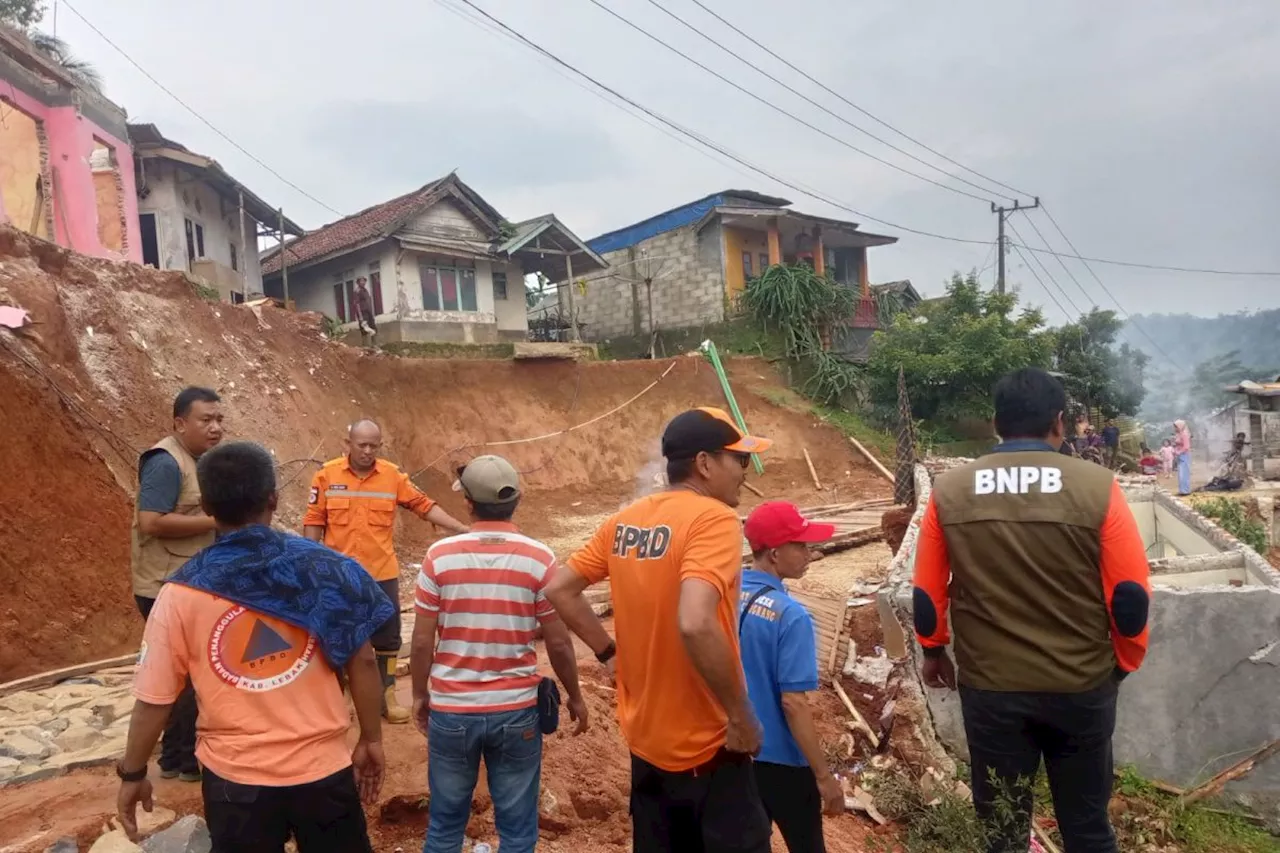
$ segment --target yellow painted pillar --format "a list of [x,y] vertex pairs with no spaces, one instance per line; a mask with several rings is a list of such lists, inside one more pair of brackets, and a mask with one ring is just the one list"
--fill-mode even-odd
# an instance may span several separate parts
[[867,258],[867,250],[865,246],[858,250],[857,260],[858,266],[858,277],[861,290],[861,294],[864,299],[870,298],[871,294],[869,282],[869,276]]
[[770,265],[777,265],[782,263],[781,243],[780,234],[776,218],[771,218],[768,222],[768,232],[767,236],[768,246],[768,256]]
[[819,276],[825,275],[825,249],[820,226],[815,226],[813,230],[814,243],[813,256],[815,273]]

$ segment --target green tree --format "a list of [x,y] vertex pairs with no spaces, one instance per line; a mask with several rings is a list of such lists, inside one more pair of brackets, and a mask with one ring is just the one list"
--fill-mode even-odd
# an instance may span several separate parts
[[1054,330],[1056,369],[1064,374],[1064,383],[1073,400],[1089,408],[1098,407],[1106,417],[1137,414],[1145,395],[1144,372],[1150,357],[1125,343],[1116,348],[1115,343],[1123,325],[1116,312],[1094,308],[1077,321]]
[[99,71],[91,63],[73,56],[66,41],[47,33],[37,31],[29,34],[32,44],[40,51],[59,65],[70,74],[78,79],[88,88],[100,94],[103,90],[103,80]]
[[0,22],[24,30],[32,26],[42,18],[45,8],[43,0],[0,0]]
[[1017,295],[984,291],[973,272],[965,278],[956,272],[948,286],[945,298],[925,301],[912,312],[897,315],[890,326],[875,335],[867,368],[869,398],[880,411],[896,410],[898,369],[902,367],[915,418],[950,424],[965,418],[987,419],[991,416],[991,391],[998,379],[1009,371],[1028,366],[1049,367],[1053,355],[1054,337],[1044,327],[1043,313],[1034,308],[1018,309]]

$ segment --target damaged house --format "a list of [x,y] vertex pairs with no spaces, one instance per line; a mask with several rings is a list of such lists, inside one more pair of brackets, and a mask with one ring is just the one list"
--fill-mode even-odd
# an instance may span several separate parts
[[321,312],[349,331],[354,329],[356,284],[364,277],[373,302],[380,344],[404,341],[478,343],[527,339],[528,329],[524,276],[540,273],[556,279],[568,265],[587,274],[603,270],[607,263],[550,214],[517,223],[510,222],[453,173],[421,188],[325,226],[286,244],[283,254],[273,249],[262,258],[265,294],[294,301],[299,310]]
[[131,148],[127,132],[125,111],[37,49],[24,34],[0,24],[0,168],[0,223],[8,223],[27,233],[90,256],[138,262],[142,259]]

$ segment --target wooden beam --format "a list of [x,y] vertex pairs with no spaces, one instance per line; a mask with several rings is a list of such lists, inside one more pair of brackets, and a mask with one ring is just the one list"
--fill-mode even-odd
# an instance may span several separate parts
[[816,470],[807,448],[802,448],[803,453],[816,490],[821,491],[822,487],[821,483],[816,472]]
[[878,737],[855,707],[840,683],[838,677],[832,679],[832,684],[838,696],[853,718],[853,726],[862,731],[866,734],[874,749],[878,749],[880,744]]
[[896,478],[883,464],[870,453],[866,447],[859,442],[856,438],[849,436],[849,440],[853,445],[889,482],[896,484]]
[[20,691],[40,689],[70,678],[86,675],[102,670],[135,662],[137,658],[137,652],[129,654],[75,665],[30,676],[0,684],[0,696]]

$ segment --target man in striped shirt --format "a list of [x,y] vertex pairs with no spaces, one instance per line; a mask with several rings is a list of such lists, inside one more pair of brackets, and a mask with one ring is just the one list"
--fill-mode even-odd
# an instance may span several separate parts
[[539,683],[534,635],[541,624],[551,665],[568,694],[568,708],[577,735],[587,730],[588,714],[580,691],[573,640],[543,594],[555,570],[555,556],[547,546],[521,534],[511,520],[521,497],[517,471],[502,457],[482,455],[461,469],[455,488],[465,495],[472,518],[470,532],[439,541],[428,549],[417,583],[411,657],[414,722],[428,738],[429,825],[423,853],[457,853],[461,848],[483,755],[502,853],[532,853],[536,845],[542,745],[538,703]]

